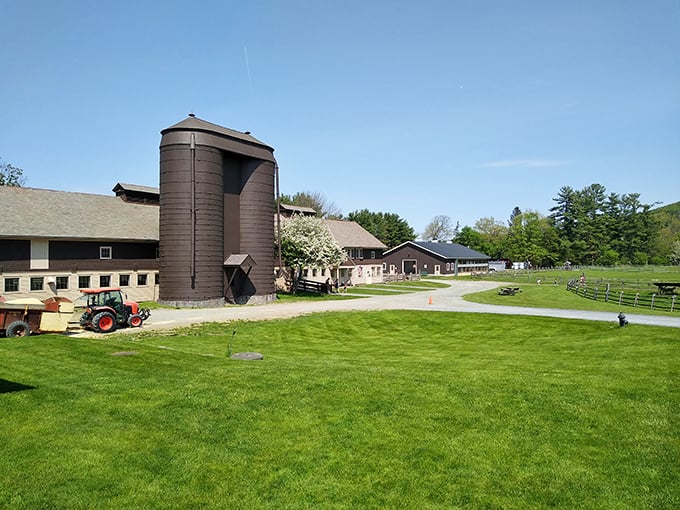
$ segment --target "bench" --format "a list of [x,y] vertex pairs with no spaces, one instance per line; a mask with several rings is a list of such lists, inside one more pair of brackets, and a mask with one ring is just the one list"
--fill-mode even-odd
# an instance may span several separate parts
[[518,292],[521,292],[521,289],[518,287],[503,287],[499,289],[498,294],[501,295],[514,295]]

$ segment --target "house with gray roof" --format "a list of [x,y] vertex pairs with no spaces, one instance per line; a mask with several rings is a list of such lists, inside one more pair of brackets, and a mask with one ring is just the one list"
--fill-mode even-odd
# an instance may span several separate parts
[[362,283],[377,283],[383,281],[383,252],[388,247],[356,222],[339,220],[324,220],[337,242],[344,248],[347,254],[347,260],[340,265],[337,276],[341,285],[350,279],[353,284]]
[[457,275],[461,273],[488,272],[490,257],[460,244],[456,243],[413,241],[408,241],[383,253],[383,259],[386,269],[390,273],[446,275]]
[[114,190],[117,196],[111,196],[20,187],[0,187],[0,294],[8,299],[32,297],[39,299],[58,295],[73,299],[80,297],[80,288],[119,286],[134,300],[152,300],[157,297],[158,279],[159,202],[153,199],[153,188],[117,184]]

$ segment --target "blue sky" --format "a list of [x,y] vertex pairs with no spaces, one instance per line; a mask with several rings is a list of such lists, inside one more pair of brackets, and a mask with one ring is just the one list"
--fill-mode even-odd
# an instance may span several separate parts
[[282,192],[320,191],[346,214],[357,209],[397,213],[419,233],[436,214],[470,226],[484,216],[506,221],[515,206],[547,214],[562,185],[579,189],[598,182],[614,193],[640,193],[643,203],[680,201],[680,1],[612,1],[311,1],[66,1],[0,0],[3,40],[0,46],[0,158],[24,169],[26,186],[107,194],[118,181],[158,186],[160,132],[194,112],[198,117],[236,130],[247,131],[276,149]]

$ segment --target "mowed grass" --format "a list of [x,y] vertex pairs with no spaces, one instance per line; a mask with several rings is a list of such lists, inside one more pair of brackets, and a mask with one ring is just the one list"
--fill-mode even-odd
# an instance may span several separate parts
[[[315,314],[287,320],[206,325],[161,335],[147,333],[90,339],[48,336],[0,340],[0,508],[447,508],[680,508],[679,338],[677,329],[634,325],[621,329],[610,323],[530,317],[402,311]],[[260,351],[264,361],[234,361],[227,357],[230,347],[235,351]]]

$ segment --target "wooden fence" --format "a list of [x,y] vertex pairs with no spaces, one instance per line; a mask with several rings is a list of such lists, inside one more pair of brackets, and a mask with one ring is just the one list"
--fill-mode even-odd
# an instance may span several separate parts
[[624,306],[629,306],[653,310],[676,312],[680,310],[680,305],[677,301],[677,295],[660,295],[656,292],[650,292],[652,284],[638,282],[636,289],[633,282],[626,283],[622,281],[610,282],[605,283],[601,281],[599,285],[585,284],[576,279],[572,279],[567,284],[567,290],[586,298],[613,303]]

